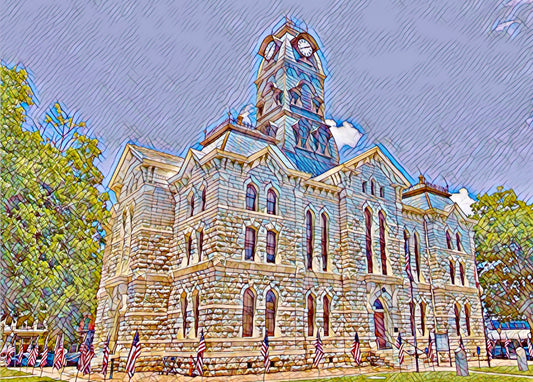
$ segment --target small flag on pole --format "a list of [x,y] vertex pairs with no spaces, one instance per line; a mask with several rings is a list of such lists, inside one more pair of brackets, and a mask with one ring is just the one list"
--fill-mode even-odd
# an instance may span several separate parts
[[318,367],[324,356],[323,345],[320,336],[319,330],[317,330],[317,338],[315,344],[315,354],[313,362],[313,367]]
[[487,348],[489,360],[492,360],[492,353],[494,346],[494,342],[492,340],[488,339],[487,340]]
[[37,339],[35,344],[33,344],[33,340],[29,347],[29,353],[27,366],[32,367],[34,367],[36,363],[38,354],[38,339]]
[[266,373],[267,371],[268,373],[271,362],[269,358],[269,346],[268,333],[265,333],[265,335],[261,348],[261,355],[263,356],[264,362],[264,366]]
[[22,340],[22,337],[20,340],[19,353],[17,357],[16,364],[18,366],[20,366],[22,364],[23,356],[23,352],[24,348]]
[[404,361],[405,356],[404,349],[404,345],[401,337],[401,333],[400,332],[396,340],[395,345],[399,350],[398,354],[399,364],[402,365]]
[[48,342],[46,341],[44,345],[44,347],[43,351],[41,355],[40,367],[41,369],[47,366],[48,362],[47,360],[49,351],[48,348]]
[[7,353],[6,362],[7,366],[9,366],[12,360],[16,353],[16,348],[14,344],[16,340],[16,339],[14,336],[13,338],[7,349]]
[[109,360],[109,343],[110,339],[109,334],[106,341],[105,345],[104,343],[103,353],[102,368],[101,372],[104,376],[104,380],[105,379],[107,375],[107,371]]
[[528,352],[531,360],[532,359],[533,361],[533,347],[530,339],[528,338],[527,342],[528,346]]
[[66,356],[64,346],[64,341],[62,332],[58,338],[57,338],[55,350],[54,355],[53,368],[60,370],[64,365]]
[[136,330],[130,349],[126,363],[126,371],[130,379],[134,376],[135,370],[135,364],[137,359],[140,355],[141,351],[141,346],[140,344],[138,330]]
[[78,370],[81,371],[84,375],[90,373],[90,365],[91,361],[94,356],[94,346],[93,348],[94,331],[87,331],[86,337],[84,341],[80,347],[80,356],[78,360]]
[[355,362],[359,365],[360,365],[361,361],[361,354],[360,343],[358,335],[358,334],[356,331],[354,338],[352,347],[351,352],[353,358]]
[[200,340],[198,346],[197,352],[196,367],[196,371],[199,375],[203,375],[203,368],[204,364],[203,359],[203,354],[206,350],[206,345],[203,330],[201,332]]

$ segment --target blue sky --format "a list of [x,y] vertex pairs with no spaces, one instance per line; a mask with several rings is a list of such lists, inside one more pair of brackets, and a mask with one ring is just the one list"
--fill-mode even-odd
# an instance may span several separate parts
[[224,116],[229,108],[237,111],[255,101],[253,82],[258,61],[256,52],[260,42],[285,15],[304,21],[320,41],[328,72],[326,84],[327,117],[341,123],[346,120],[360,128],[366,142],[382,143],[415,178],[421,171],[431,180],[456,190],[465,185],[473,194],[494,190],[498,184],[514,188],[522,198],[533,198],[533,83],[532,4],[520,0],[500,1],[478,0],[429,2],[425,0],[399,1],[381,0],[353,2],[297,1],[253,2],[192,2],[178,1],[108,2],[0,1],[0,58],[10,64],[22,63],[31,70],[39,95],[39,113],[58,100],[87,120],[90,131],[102,141],[104,153],[100,167],[107,174],[122,144],[128,140],[176,154],[195,142],[205,129]]

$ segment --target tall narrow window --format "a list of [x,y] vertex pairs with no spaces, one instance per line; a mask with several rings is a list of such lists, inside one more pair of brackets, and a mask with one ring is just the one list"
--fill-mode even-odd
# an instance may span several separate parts
[[451,236],[449,231],[446,231],[446,239],[447,249],[453,249],[453,246]]
[[192,193],[191,193],[189,199],[189,215],[191,218],[194,214],[195,206],[194,194]]
[[385,189],[384,187],[380,187],[380,197],[383,198],[385,197]]
[[312,270],[313,254],[313,239],[314,241],[313,234],[313,217],[311,212],[307,210],[306,217],[306,244],[307,264],[307,268],[308,270]]
[[330,316],[330,302],[328,297],[324,295],[323,300],[323,312],[324,332],[324,336],[329,336]]
[[269,289],[266,296],[266,310],[265,323],[267,331],[268,336],[274,336],[275,332],[275,327],[276,305],[276,297],[274,293]]
[[375,184],[374,180],[371,180],[371,195],[375,195]]
[[407,276],[410,277],[409,273],[412,273],[411,266],[411,259],[410,250],[409,235],[407,231],[408,230],[404,230],[404,252],[406,264],[406,268]]
[[189,265],[191,264],[192,254],[192,244],[193,246],[192,234],[189,234],[186,238],[186,249],[187,261],[187,265]]
[[194,322],[194,329],[195,337],[198,337],[199,321],[199,305],[200,301],[199,294],[197,291],[193,296],[193,302]]
[[245,260],[250,260],[254,261],[255,257],[256,241],[256,230],[251,227],[246,227],[245,236]]
[[253,334],[253,323],[255,307],[255,297],[253,293],[250,289],[246,289],[244,293],[243,302],[243,316],[242,320],[243,330],[243,337],[251,337]]
[[417,277],[417,280],[420,281],[420,251],[419,238],[417,233],[415,232],[413,236],[414,241],[414,245],[415,265],[415,269]]
[[269,189],[267,195],[267,213],[272,215],[276,214],[277,204],[277,196],[276,192],[272,189]]
[[465,269],[463,263],[459,263],[459,270],[461,285],[465,286]]
[[362,184],[362,191],[363,193],[367,193],[367,181],[363,181]]
[[203,230],[202,230],[198,232],[198,249],[197,247],[198,255],[198,262],[202,261],[203,249],[204,234]]
[[373,265],[372,242],[372,218],[370,210],[367,208],[364,213],[365,217],[365,231],[366,247],[367,269],[368,273],[373,273]]
[[267,257],[267,262],[270,263],[275,263],[276,247],[276,233],[273,231],[267,231],[267,243],[266,247]]
[[255,187],[253,185],[249,184],[247,187],[246,194],[246,208],[247,210],[256,211],[257,209],[257,191]]
[[421,331],[423,337],[425,335],[426,321],[426,304],[423,302],[421,302],[419,306],[420,308],[420,319]]
[[453,286],[455,283],[455,265],[453,261],[451,260],[450,259],[449,263],[450,281]]
[[308,327],[307,335],[311,337],[312,336],[314,335],[315,309],[315,300],[314,298],[310,293],[307,298],[307,329]]
[[183,292],[181,296],[181,302],[180,300],[181,305],[182,319],[182,331],[183,337],[184,339],[187,335],[187,296],[185,292]]
[[456,305],[455,303],[454,308],[455,319],[456,333],[458,337],[460,334],[460,313],[461,315],[460,306],[457,304]]
[[415,305],[412,301],[410,302],[409,303],[410,321],[411,334],[414,336],[416,331],[415,316]]
[[387,264],[386,245],[386,241],[385,236],[386,232],[385,225],[385,217],[382,211],[380,211],[379,214],[379,235],[380,249],[382,274],[387,276]]
[[328,261],[328,219],[326,214],[322,212],[321,217],[322,222],[321,233],[321,245],[322,263],[322,267],[323,271],[327,271]]
[[467,336],[470,336],[471,334],[470,317],[471,313],[471,309],[469,305],[467,303],[465,306],[465,320]]
[[461,242],[461,237],[459,233],[456,233],[456,239],[457,251],[461,251],[463,250]]
[[202,204],[201,207],[201,211],[205,211],[206,207],[206,188],[205,186],[202,190],[201,200]]

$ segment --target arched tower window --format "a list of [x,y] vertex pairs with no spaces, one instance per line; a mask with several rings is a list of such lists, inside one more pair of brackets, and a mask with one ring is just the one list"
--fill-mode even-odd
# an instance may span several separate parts
[[456,243],[457,249],[458,251],[462,251],[463,249],[461,242],[461,237],[459,233],[456,233]]
[[253,334],[253,323],[255,307],[255,296],[249,287],[244,293],[243,300],[243,316],[242,320],[243,332],[243,337],[251,337]]
[[378,349],[383,349],[387,348],[387,344],[385,327],[385,323],[384,308],[382,302],[378,299],[374,301],[373,306],[374,312],[373,316],[374,320],[374,330],[378,347]]
[[415,314],[415,306],[414,302],[410,301],[409,303],[410,321],[411,334],[414,336],[416,333]]
[[323,271],[327,271],[328,261],[328,218],[326,214],[322,212],[321,217],[322,224],[321,229],[321,245],[322,263],[322,267]]
[[198,262],[202,261],[203,250],[204,238],[204,234],[203,230],[200,230],[198,233],[198,245],[197,249],[198,253]]
[[461,310],[459,304],[455,304],[454,307],[455,324],[456,328],[456,332],[457,336],[460,336],[460,322]]
[[382,211],[380,211],[378,217],[379,215],[379,235],[380,249],[382,274],[387,276],[387,263],[386,244],[386,240],[385,236],[386,234],[385,221],[385,217]]
[[466,304],[465,307],[465,320],[467,336],[470,336],[471,334],[470,315],[471,317],[471,308],[469,304]]
[[277,239],[276,234],[274,231],[267,231],[267,243],[266,247],[267,257],[267,262],[270,263],[275,263],[276,249],[276,244]]
[[459,263],[459,272],[461,284],[462,285],[464,286],[465,284],[465,268],[463,263]]
[[194,215],[195,209],[195,204],[194,193],[193,195],[192,191],[189,197],[189,217],[191,217]]
[[446,231],[446,239],[447,249],[453,249],[452,241],[451,236],[449,231]]
[[313,217],[311,212],[307,210],[306,215],[306,246],[307,264],[307,268],[308,270],[312,270],[313,262],[313,243],[314,239],[313,230]]
[[201,201],[202,202],[201,206],[201,210],[202,212],[205,211],[206,207],[206,192],[206,188],[205,186],[202,190]]
[[314,298],[310,293],[307,298],[307,335],[311,337],[314,333],[315,311],[315,300]]
[[449,264],[450,280],[451,284],[454,285],[455,283],[455,265],[453,261],[451,260],[449,260]]
[[329,296],[324,296],[323,299],[323,312],[324,332],[324,336],[329,336],[330,316],[330,301],[328,297]]
[[198,337],[199,323],[199,309],[200,299],[199,294],[196,290],[193,296],[193,302],[194,322],[194,331],[195,337]]
[[249,260],[254,261],[255,257],[256,243],[256,231],[254,228],[250,227],[246,227],[245,234],[245,260]]
[[187,265],[189,265],[191,264],[192,254],[192,249],[193,241],[192,234],[189,234],[186,238],[186,249],[187,261]]
[[266,310],[265,323],[267,331],[268,336],[274,336],[275,332],[275,328],[276,306],[276,296],[270,289],[266,295]]
[[257,189],[251,184],[250,183],[247,187],[246,194],[246,209],[252,211],[256,211],[257,209]]
[[277,206],[277,196],[276,192],[272,189],[269,189],[267,193],[267,213],[270,214],[274,215],[276,214]]
[[371,195],[375,195],[375,190],[376,188],[375,183],[375,182],[372,178],[371,183]]
[[370,211],[367,207],[364,212],[365,218],[365,235],[366,247],[367,269],[368,273],[373,273],[373,265],[372,242],[372,216]]
[[183,292],[181,296],[180,301],[182,317],[182,331],[183,337],[184,339],[187,335],[187,296],[185,292]]
[[423,337],[425,335],[426,321],[426,304],[423,302],[421,302],[419,306],[420,308],[420,319],[421,331]]
[[417,277],[417,280],[420,281],[420,251],[419,238],[417,233],[415,232],[413,236],[414,244],[415,265],[415,269]]

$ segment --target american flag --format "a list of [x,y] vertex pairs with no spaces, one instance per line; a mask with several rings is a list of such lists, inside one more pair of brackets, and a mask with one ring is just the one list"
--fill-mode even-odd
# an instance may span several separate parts
[[46,366],[47,366],[48,363],[47,360],[49,350],[48,349],[48,345],[46,341],[43,351],[41,355],[41,360],[40,365],[41,369]]
[[24,347],[21,339],[20,343],[19,352],[18,357],[17,355],[16,365],[20,366],[22,364],[23,356]]
[[262,355],[264,359],[264,363],[265,371],[268,373],[271,362],[269,358],[269,346],[268,333],[265,333],[265,335],[261,348],[261,355]]
[[206,345],[203,330],[201,332],[200,340],[198,346],[197,352],[196,367],[196,371],[199,375],[203,375],[203,368],[204,364],[203,359],[203,354],[206,350]]
[[402,341],[401,334],[400,332],[395,342],[395,346],[399,349],[398,357],[400,366],[402,363],[403,365],[405,355],[404,350],[404,345]]
[[315,344],[315,354],[313,362],[313,367],[318,367],[324,356],[323,345],[320,336],[319,330],[317,330],[317,338]]
[[30,349],[29,353],[27,366],[32,367],[34,367],[36,363],[38,354],[38,338],[35,344],[31,343],[29,349]]
[[505,341],[504,344],[505,351],[507,358],[510,358],[510,355],[509,346],[511,342],[508,337]]
[[461,350],[466,351],[465,348],[465,346],[461,335],[460,337],[460,341],[459,346]]
[[435,355],[433,347],[434,343],[430,333],[429,332],[428,343],[428,359],[432,362],[434,362],[435,359]]
[[352,347],[351,351],[352,357],[353,357],[355,362],[359,365],[361,362],[361,353],[359,337],[356,331],[354,338]]
[[492,351],[494,347],[494,342],[492,340],[488,339],[487,340],[487,348],[489,360],[493,359],[492,358]]
[[137,359],[140,355],[141,351],[141,346],[139,341],[139,337],[138,330],[136,330],[130,349],[127,360],[126,365],[126,371],[130,379],[132,378],[135,372],[135,364]]
[[10,344],[7,349],[7,355],[6,360],[8,367],[11,362],[13,357],[16,353],[16,349],[14,343],[15,343],[15,339],[14,337],[12,341]]
[[84,341],[80,347],[80,356],[78,360],[78,370],[81,371],[84,375],[90,373],[90,365],[91,361],[95,354],[93,344],[94,335],[94,331],[87,331],[86,337]]
[[531,360],[532,359],[533,361],[533,347],[530,339],[528,338],[527,342],[528,348],[528,352]]
[[104,346],[103,353],[102,369],[101,372],[104,376],[104,380],[105,379],[107,375],[107,371],[109,360],[109,344],[110,338],[108,334],[107,340]]
[[64,366],[65,362],[66,354],[65,354],[63,334],[59,334],[61,335],[57,338],[56,345],[54,355],[53,368],[57,369],[58,370],[62,368]]

